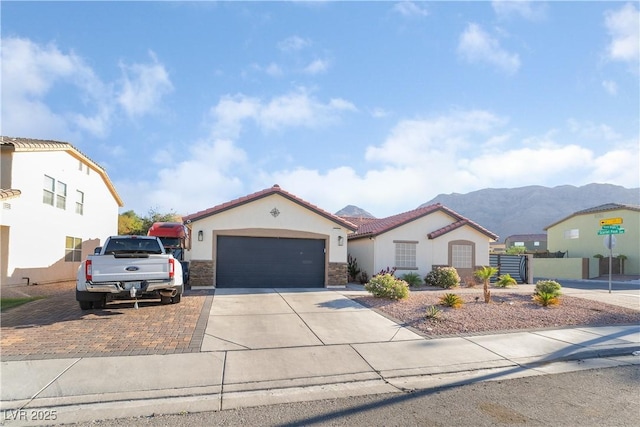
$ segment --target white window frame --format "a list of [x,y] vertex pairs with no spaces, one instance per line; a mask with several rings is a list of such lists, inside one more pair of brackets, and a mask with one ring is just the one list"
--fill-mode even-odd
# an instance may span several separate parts
[[56,195],[56,207],[61,209],[66,210],[67,187],[67,185],[61,181],[57,181],[57,183],[56,188],[57,186]]
[[469,244],[452,244],[451,249],[451,259],[452,267],[457,268],[464,268],[466,269],[473,268],[473,246]]
[[84,207],[84,192],[80,191],[81,190],[76,190],[76,206],[75,210],[76,214],[83,215]]
[[401,270],[417,270],[417,247],[418,241],[394,241],[395,245],[395,268]]
[[43,203],[54,207],[55,195],[55,190],[56,186],[55,183],[55,179],[45,174],[44,176],[43,191]]

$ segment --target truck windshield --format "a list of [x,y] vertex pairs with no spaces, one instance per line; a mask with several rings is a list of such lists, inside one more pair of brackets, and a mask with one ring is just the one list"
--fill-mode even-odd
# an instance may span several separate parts
[[116,238],[110,240],[105,250],[105,254],[141,253],[152,254],[161,254],[162,250],[156,239],[131,239],[133,238],[120,239]]

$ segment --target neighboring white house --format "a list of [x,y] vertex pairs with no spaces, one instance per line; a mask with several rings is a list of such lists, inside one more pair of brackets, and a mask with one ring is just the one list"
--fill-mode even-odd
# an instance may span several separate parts
[[191,231],[191,248],[187,256],[190,263],[190,282],[192,286],[240,287],[318,287],[345,286],[347,282],[347,235],[357,228],[347,221],[323,210],[281,189],[278,185],[274,186],[206,210],[185,216],[183,220]]
[[489,265],[489,247],[491,242],[497,240],[498,236],[470,220],[440,204],[435,204],[396,215],[380,219],[344,217],[358,226],[357,232],[348,235],[348,250],[350,255],[355,258],[359,268],[370,277],[388,268],[396,268],[395,276],[400,277],[406,273],[416,273],[423,277],[436,266],[454,266],[463,279],[472,276],[474,269],[484,265]]
[[0,140],[1,155],[0,198],[2,205],[0,212],[0,245],[1,285],[44,283],[74,279],[81,260],[85,257],[109,235],[117,234],[118,220],[118,210],[123,204],[105,170],[68,143],[62,142],[8,137],[2,136]]

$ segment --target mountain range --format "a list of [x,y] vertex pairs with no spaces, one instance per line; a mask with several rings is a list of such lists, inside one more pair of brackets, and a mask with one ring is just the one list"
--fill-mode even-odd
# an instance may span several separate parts
[[[516,188],[484,189],[464,194],[455,193],[449,194],[441,194],[417,207],[440,203],[475,222],[500,236],[498,241],[503,242],[508,236],[518,234],[536,234],[545,233],[544,228],[578,211],[610,203],[640,206],[640,188],[629,189],[616,185],[595,183],[579,187],[568,185],[554,187],[530,186]],[[368,212],[356,206],[350,205],[337,212],[336,215],[374,218]]]

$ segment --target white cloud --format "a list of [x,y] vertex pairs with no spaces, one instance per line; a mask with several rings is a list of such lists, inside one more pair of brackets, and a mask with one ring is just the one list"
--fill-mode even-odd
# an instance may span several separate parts
[[[148,209],[155,208],[167,212],[172,210],[180,214],[187,214],[208,208],[232,199],[247,191],[240,178],[248,168],[247,155],[243,150],[235,146],[232,141],[219,139],[220,140],[205,140],[196,142],[190,150],[188,158],[174,166],[160,170],[153,182],[142,181],[130,182],[126,181],[114,182],[127,206],[135,205],[136,212],[146,213]],[[157,155],[162,157],[164,152]]]
[[172,91],[173,87],[168,74],[163,65],[158,62],[156,56],[151,52],[150,54],[152,61],[146,64],[138,63],[127,65],[121,62],[120,66],[123,75],[121,84],[122,88],[118,97],[118,102],[127,114],[132,117],[137,117],[157,110],[160,104],[162,97]]
[[408,17],[425,17],[429,15],[428,10],[424,7],[418,6],[415,2],[409,1],[402,1],[397,3],[393,5],[393,10],[403,16]]
[[611,41],[608,47],[607,53],[610,59],[624,62],[638,61],[640,54],[640,14],[637,8],[631,3],[627,3],[619,9],[615,11],[608,11],[605,15],[605,25],[611,37]]
[[288,52],[299,51],[311,45],[311,41],[307,39],[303,38],[299,36],[291,36],[279,42],[277,46],[280,50],[284,52]]
[[264,131],[276,130],[288,127],[304,127],[313,128],[326,125],[339,119],[339,113],[346,111],[356,111],[355,106],[346,100],[340,99],[331,99],[328,103],[324,104],[311,96],[306,90],[300,89],[293,92],[273,98],[267,101],[242,95],[226,96],[210,111],[214,121],[212,128],[215,137],[237,138],[241,131],[243,122],[250,119]]
[[600,156],[594,159],[591,172],[588,176],[588,182],[610,183],[614,183],[630,188],[640,188],[640,138],[627,143],[619,144]]
[[524,0],[493,0],[492,5],[494,11],[498,17],[507,19],[516,16],[524,18],[531,21],[536,21],[545,17],[547,8],[545,3],[537,1],[536,2]]
[[509,53],[501,47],[499,41],[491,36],[481,28],[478,24],[470,23],[461,35],[459,40],[458,49],[458,54],[465,60],[470,63],[487,63],[500,69],[510,74],[515,73],[520,67],[520,60],[518,55]]
[[327,71],[329,67],[329,62],[324,60],[316,59],[309,64],[304,68],[304,72],[308,74],[312,74],[313,75],[323,73]]
[[596,124],[589,122],[580,122],[574,119],[569,119],[567,123],[568,129],[573,133],[579,135],[581,139],[585,139],[594,140],[599,142],[604,141],[613,141],[618,140],[622,137],[609,126],[605,124]]
[[[62,53],[55,44],[39,45],[28,39],[7,37],[2,39],[1,61],[2,69],[2,117],[3,133],[40,138],[72,139],[78,130],[88,131],[96,136],[104,136],[108,133],[111,111],[109,100],[110,95],[109,88],[99,80],[92,70],[80,57],[73,53]],[[68,110],[55,111],[44,100],[55,86],[69,84],[76,88],[77,92],[69,91],[71,99],[76,98],[86,103],[79,107],[83,112]],[[98,111],[93,115],[83,113],[92,108]],[[39,123],[36,128],[32,123]]]

